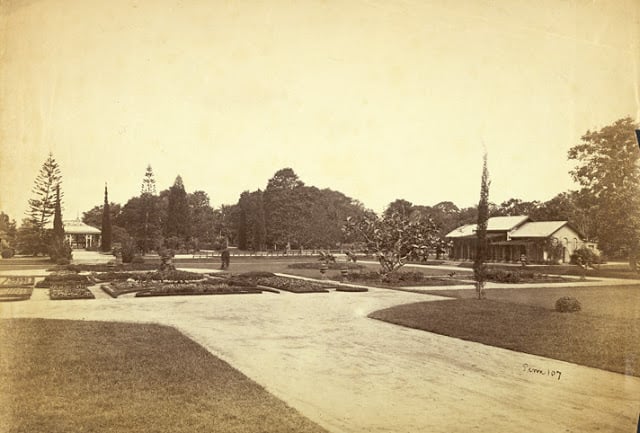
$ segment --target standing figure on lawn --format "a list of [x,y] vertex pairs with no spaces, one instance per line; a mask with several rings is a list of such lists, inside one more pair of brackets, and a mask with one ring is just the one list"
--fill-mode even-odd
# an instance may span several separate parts
[[229,268],[230,260],[230,254],[228,250],[229,249],[224,249],[221,254],[221,270],[225,270]]

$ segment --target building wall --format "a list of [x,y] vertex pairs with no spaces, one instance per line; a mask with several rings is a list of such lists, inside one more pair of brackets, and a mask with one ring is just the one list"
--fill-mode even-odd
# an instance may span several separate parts
[[575,252],[575,250],[585,245],[579,234],[572,229],[572,228],[568,226],[564,226],[559,230],[552,235],[562,244],[563,248],[563,262],[566,263],[570,262],[571,255]]

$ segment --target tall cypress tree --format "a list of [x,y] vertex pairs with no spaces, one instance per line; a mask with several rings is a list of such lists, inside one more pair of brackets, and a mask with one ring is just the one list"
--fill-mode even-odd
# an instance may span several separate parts
[[189,206],[188,197],[184,187],[182,178],[178,175],[169,190],[167,213],[164,231],[166,237],[178,237],[182,242],[186,241],[190,233],[189,212]]
[[107,252],[111,251],[112,235],[112,227],[110,213],[110,205],[108,199],[108,192],[106,183],[105,182],[104,198],[103,213],[102,217],[101,238],[101,249],[103,252]]
[[65,241],[64,236],[64,227],[62,222],[60,185],[58,184],[56,188],[54,210],[54,217],[52,234],[48,248],[49,255],[52,261],[57,262],[61,260],[70,260],[72,256],[71,248],[69,246]]
[[476,250],[473,267],[474,273],[474,278],[476,282],[476,290],[478,299],[484,299],[485,295],[484,288],[486,280],[487,269],[485,263],[487,256],[487,236],[489,192],[489,188],[490,184],[487,163],[487,153],[485,152],[483,159],[483,168],[481,182],[480,198],[478,207]]
[[53,233],[54,242],[62,243],[64,240],[64,226],[62,220],[61,208],[60,195],[60,186],[59,183],[56,187],[56,196],[54,210]]

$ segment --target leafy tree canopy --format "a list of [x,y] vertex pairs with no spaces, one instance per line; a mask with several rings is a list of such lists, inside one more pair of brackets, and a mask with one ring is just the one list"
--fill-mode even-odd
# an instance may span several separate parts
[[595,221],[595,233],[601,249],[610,254],[615,254],[620,251],[626,251],[631,265],[635,270],[640,241],[640,154],[634,131],[639,126],[629,116],[595,131],[588,131],[581,138],[581,142],[570,149],[567,157],[577,163],[571,173],[572,177],[582,188],[580,192],[592,201],[590,217]]
[[347,235],[358,237],[366,244],[368,250],[374,253],[381,266],[381,275],[386,276],[403,266],[410,259],[419,259],[430,252],[436,250],[439,241],[438,228],[432,220],[419,215],[413,218],[401,213],[384,214],[381,218],[373,213],[366,213],[359,217],[347,217],[344,229]]
[[300,180],[295,172],[290,168],[284,168],[277,171],[271,179],[269,179],[267,186],[267,191],[275,190],[290,190],[294,189],[298,187],[304,186],[304,183]]

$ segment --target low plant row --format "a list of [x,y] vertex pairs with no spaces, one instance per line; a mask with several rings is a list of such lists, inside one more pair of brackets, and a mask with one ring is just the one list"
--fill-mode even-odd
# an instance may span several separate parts
[[334,284],[326,283],[276,276],[271,277],[266,277],[256,278],[255,283],[259,286],[265,286],[294,293],[325,293],[329,291],[328,289],[334,289],[338,286]]
[[35,277],[21,276],[5,276],[0,278],[0,287],[33,287],[35,281]]
[[495,269],[489,268],[487,271],[487,278],[489,281],[501,283],[517,283],[540,282],[556,282],[565,281],[564,278],[557,276],[552,276],[528,270],[513,270]]
[[0,302],[11,301],[26,300],[30,298],[32,293],[33,289],[32,287],[9,287],[11,288],[4,287],[0,287]]
[[91,291],[85,285],[79,284],[74,285],[70,285],[54,286],[50,287],[49,292],[49,296],[51,300],[63,300],[86,299],[95,299],[95,297]]
[[261,290],[255,287],[235,285],[230,285],[226,283],[194,283],[161,283],[163,284],[154,285],[136,293],[136,297],[168,296],[185,295],[203,295],[226,294],[254,294],[261,293]]
[[113,298],[116,298],[122,294],[131,293],[137,292],[145,289],[146,285],[139,282],[134,282],[126,281],[124,282],[112,282],[109,284],[103,284],[100,286],[102,290]]
[[[327,270],[341,270],[346,269],[350,270],[363,269],[366,267],[360,264],[343,262],[341,263],[330,262],[327,266]],[[322,263],[318,262],[304,262],[302,263],[297,263],[289,264],[287,268],[296,269],[315,269],[320,270]]]
[[71,274],[50,275],[46,277],[35,285],[36,288],[49,288],[55,285],[57,286],[66,285],[72,285],[76,283],[84,284],[86,287],[90,282],[89,278],[85,275],[80,275],[71,273]]
[[432,286],[455,285],[462,284],[461,280],[443,277],[432,277],[416,271],[397,271],[386,275],[373,271],[361,272],[350,273],[345,276],[346,281],[355,283],[372,284],[376,284],[389,287],[424,286]]
[[203,275],[191,272],[178,270],[172,270],[170,271],[158,271],[142,273],[138,272],[107,272],[95,274],[96,279],[103,282],[108,281],[120,281],[132,279],[138,281],[193,281],[203,279]]

